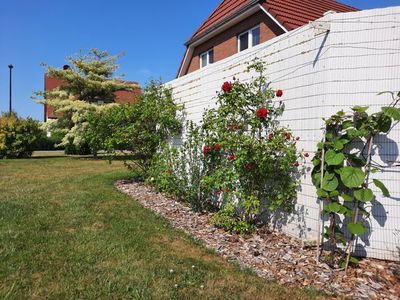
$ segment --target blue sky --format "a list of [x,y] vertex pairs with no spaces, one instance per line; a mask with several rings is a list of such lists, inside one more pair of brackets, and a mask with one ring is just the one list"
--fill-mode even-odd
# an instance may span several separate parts
[[[30,116],[41,121],[43,117],[43,108],[30,99],[34,91],[43,90],[43,77],[44,69],[39,64],[44,63],[53,66],[62,66],[65,62],[65,57],[76,52],[80,49],[98,48],[114,54],[125,51],[125,56],[119,61],[121,73],[125,73],[125,79],[137,81],[142,85],[152,78],[161,78],[165,81],[173,80],[185,49],[183,44],[191,34],[220,2],[220,0],[156,0],[148,1],[112,0],[0,0],[0,111],[8,111],[9,64],[13,64],[13,109],[22,116]],[[341,2],[363,9],[400,5],[400,0],[342,0]]]

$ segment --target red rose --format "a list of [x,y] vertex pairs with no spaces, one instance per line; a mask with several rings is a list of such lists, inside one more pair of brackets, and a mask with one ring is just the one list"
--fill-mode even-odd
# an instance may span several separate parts
[[171,169],[167,169],[165,172],[165,173],[170,174],[172,174],[172,170]]
[[309,153],[304,153],[304,156],[307,158],[310,156]]
[[297,160],[294,164],[293,162],[293,166],[298,167],[299,166],[299,162]]
[[278,91],[277,89],[276,96],[278,97],[282,97],[283,93],[283,91],[279,89]]
[[230,82],[225,82],[222,86],[222,90],[225,92],[229,92],[232,88],[232,83]]
[[257,115],[259,119],[266,119],[266,118],[268,114],[268,110],[265,108],[259,108],[257,111]]
[[210,145],[205,145],[203,149],[203,151],[204,155],[208,155],[211,151],[211,149]]
[[215,144],[213,148],[215,152],[216,151],[219,151],[221,148],[220,144],[216,143],[218,144]]
[[227,187],[225,190],[226,193],[229,193],[230,191],[229,187],[228,189]]
[[268,135],[268,139],[271,141],[273,139],[274,135],[275,134],[271,133]]
[[232,162],[235,158],[235,155],[234,154],[230,154],[229,157],[229,158]]

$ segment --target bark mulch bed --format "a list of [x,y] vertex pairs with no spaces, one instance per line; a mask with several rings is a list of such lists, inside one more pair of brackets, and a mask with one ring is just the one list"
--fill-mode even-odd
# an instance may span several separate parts
[[390,262],[372,259],[363,259],[358,268],[350,268],[347,274],[340,270],[333,270],[326,264],[317,265],[315,259],[315,249],[295,238],[280,232],[270,230],[266,228],[260,228],[251,234],[243,236],[227,232],[214,226],[210,222],[211,215],[193,212],[186,204],[156,192],[142,183],[127,181],[118,181],[115,186],[121,191],[129,195],[138,201],[145,207],[150,209],[169,220],[173,227],[180,229],[199,240],[207,247],[215,250],[228,260],[236,260],[241,266],[252,268],[259,276],[269,279],[274,279],[283,285],[302,287],[312,287],[323,290],[332,295],[346,296],[356,299],[400,299],[400,264],[396,262]]

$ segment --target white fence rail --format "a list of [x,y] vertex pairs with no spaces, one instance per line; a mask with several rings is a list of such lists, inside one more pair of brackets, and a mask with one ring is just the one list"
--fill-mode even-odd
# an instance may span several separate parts
[[[298,147],[312,154],[322,137],[323,118],[343,109],[348,111],[354,105],[371,106],[370,111],[378,110],[380,106],[389,104],[391,100],[389,95],[377,96],[379,92],[400,90],[400,7],[328,15],[317,21],[330,27],[330,31],[320,33],[312,23],[238,54],[168,83],[173,89],[174,97],[177,102],[185,105],[187,120],[200,121],[204,110],[215,105],[216,93],[224,81],[231,80],[234,76],[242,81],[248,80],[254,75],[244,72],[249,62],[256,57],[265,61],[272,88],[284,90],[285,113],[281,119],[282,125],[289,126],[297,136],[301,137]],[[384,172],[374,175],[386,184],[391,193],[391,198],[383,198],[377,189],[377,198],[369,221],[370,229],[367,235],[357,241],[357,254],[384,259],[399,259],[400,231],[400,163],[394,163],[399,160],[400,125],[396,125],[389,135],[379,137],[375,150],[374,161],[388,166]],[[314,188],[309,173],[302,179],[301,189],[298,194],[297,213],[293,214],[281,228],[287,233],[305,239],[316,239],[318,228],[318,206]],[[313,167],[308,160],[308,167]]]

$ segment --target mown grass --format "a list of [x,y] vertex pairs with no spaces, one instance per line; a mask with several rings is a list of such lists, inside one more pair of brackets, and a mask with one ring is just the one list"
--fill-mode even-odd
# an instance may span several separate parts
[[40,158],[36,159],[0,161],[0,299],[234,299],[307,299],[323,296],[312,290],[290,289],[259,278],[224,260],[195,242],[188,236],[175,230],[163,219],[143,208],[129,197],[118,192],[113,185],[116,180],[130,177],[120,162],[108,165],[105,161],[73,158]]

